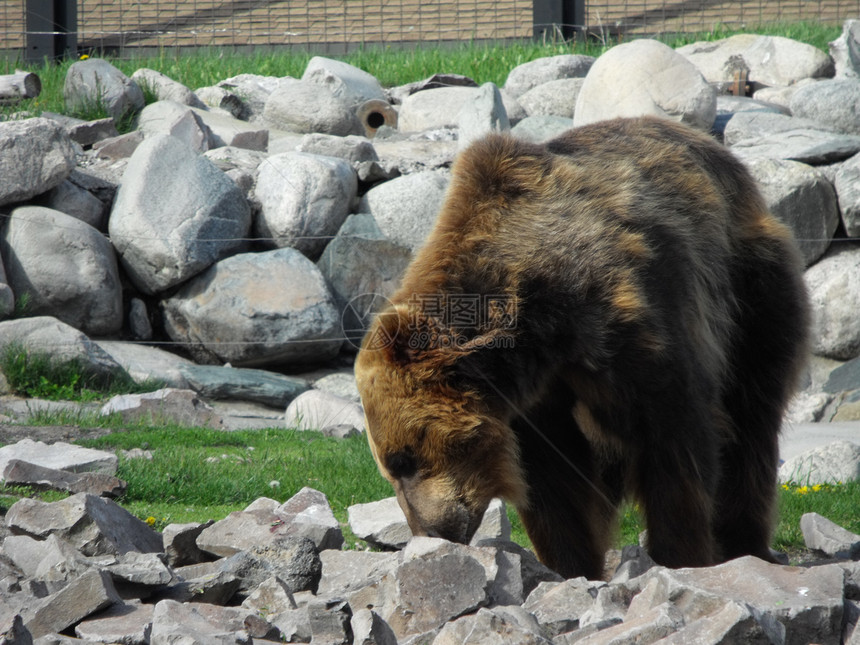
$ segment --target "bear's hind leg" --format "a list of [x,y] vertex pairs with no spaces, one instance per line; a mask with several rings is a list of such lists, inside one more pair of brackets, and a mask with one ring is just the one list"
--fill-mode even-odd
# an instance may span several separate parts
[[[735,280],[739,297],[738,335],[731,354],[731,373],[724,388],[723,405],[730,422],[730,433],[721,455],[721,476],[716,496],[715,531],[723,559],[752,555],[774,562],[770,549],[770,541],[775,512],[779,452],[778,437],[784,411],[806,356],[807,308],[805,290],[799,270],[788,260],[771,260],[772,254],[750,251]],[[778,257],[790,257],[790,252],[782,252]]]
[[577,428],[571,413],[570,394],[564,394],[562,399],[534,408],[524,417],[517,418],[512,425],[520,441],[522,463],[529,488],[527,506],[517,509],[537,554],[543,563],[567,578],[581,576],[594,580],[601,578],[621,490],[612,492],[604,486],[591,446]]

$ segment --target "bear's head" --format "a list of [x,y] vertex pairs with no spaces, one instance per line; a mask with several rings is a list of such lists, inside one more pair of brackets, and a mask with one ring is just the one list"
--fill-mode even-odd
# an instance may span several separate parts
[[461,342],[449,337],[428,318],[417,317],[404,306],[398,306],[379,315],[367,335],[355,365],[356,379],[366,415],[368,441],[380,472],[392,485],[413,534],[445,538],[467,544],[474,534],[490,501],[497,496],[519,505],[525,499],[525,484],[520,465],[516,439],[505,419],[504,407],[488,400],[466,376],[466,364],[482,344],[474,342]]

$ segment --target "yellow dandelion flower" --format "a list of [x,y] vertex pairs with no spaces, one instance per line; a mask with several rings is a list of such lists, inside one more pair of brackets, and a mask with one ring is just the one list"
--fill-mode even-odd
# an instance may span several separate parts
[[87,60],[89,57],[89,55],[87,54],[82,54],[79,58],[79,60]]
[[817,484],[812,486],[812,491],[817,492],[821,490],[822,489],[822,485],[821,484]]
[[149,526],[154,526],[155,522],[157,521],[155,517],[151,516],[148,516],[145,521]]

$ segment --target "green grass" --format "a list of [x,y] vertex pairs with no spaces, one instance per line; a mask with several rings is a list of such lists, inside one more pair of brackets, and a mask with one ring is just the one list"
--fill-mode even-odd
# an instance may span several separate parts
[[[518,65],[540,57],[569,53],[577,53],[598,56],[620,40],[579,39],[573,42],[542,42],[528,41],[500,44],[462,44],[443,47],[429,46],[407,49],[378,47],[363,49],[337,57],[371,73],[385,86],[394,86],[419,80],[439,72],[464,74],[479,83],[494,82],[501,87],[511,69]],[[180,55],[166,48],[156,56],[125,59],[111,59],[112,63],[128,75],[142,67],[154,69],[193,89],[214,84],[221,80],[242,73],[300,77],[312,54],[293,52],[259,52],[251,54],[237,52],[227,48],[213,48]],[[806,22],[781,24],[770,24],[739,31],[718,27],[706,33],[678,34],[661,37],[664,42],[674,47],[698,40],[714,40],[738,33],[756,33],[784,36],[809,43],[827,52],[827,43],[839,36],[842,27]],[[28,65],[17,61],[0,61],[0,74],[12,73],[18,67],[38,74],[44,88],[40,96],[13,106],[0,106],[0,115],[26,110],[37,115],[44,111],[67,113],[63,98],[63,86],[66,73],[73,61],[64,61],[57,64]],[[94,104],[76,115],[88,119],[106,116],[103,107]],[[121,129],[131,129],[132,122],[120,124]],[[147,101],[153,101],[153,95],[149,91]]]
[[12,392],[34,398],[53,400],[96,401],[110,395],[150,391],[160,388],[161,384],[155,381],[137,383],[124,373],[108,377],[91,372],[80,360],[57,361],[45,352],[31,351],[16,343],[10,343],[0,348],[0,371],[4,374]]

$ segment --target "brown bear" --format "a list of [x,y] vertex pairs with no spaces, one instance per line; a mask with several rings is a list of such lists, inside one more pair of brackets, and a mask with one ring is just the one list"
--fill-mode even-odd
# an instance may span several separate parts
[[704,566],[747,554],[773,561],[770,549],[781,418],[806,354],[808,311],[801,261],[789,230],[769,213],[760,192],[742,164],[710,137],[664,119],[616,119],[579,128],[541,145],[493,134],[460,153],[434,230],[409,267],[389,309],[378,314],[356,359],[356,377],[367,417],[368,439],[380,471],[393,485],[413,533],[469,542],[491,498],[500,496],[516,506],[539,558],[564,576],[600,577],[619,502],[627,495],[640,503],[647,524],[649,555],[664,566]]

